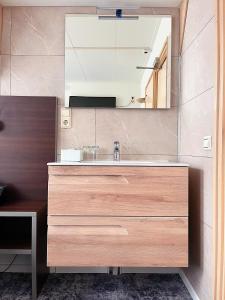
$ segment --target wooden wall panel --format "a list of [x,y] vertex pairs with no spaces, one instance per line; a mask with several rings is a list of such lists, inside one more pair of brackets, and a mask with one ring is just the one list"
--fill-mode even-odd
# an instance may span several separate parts
[[182,52],[182,49],[184,36],[186,21],[187,14],[188,8],[188,4],[189,0],[182,0],[180,7],[180,52]]
[[221,0],[216,0],[215,2],[217,6],[217,98],[216,107],[215,130],[214,165],[214,222],[213,226],[214,232],[214,239],[213,243],[214,247],[214,267],[213,271],[214,289],[213,300],[225,300],[225,225],[225,2]]
[[57,102],[55,97],[30,97],[0,96],[0,184],[9,186],[4,196],[6,201],[12,200],[43,200],[47,201],[48,173],[46,162],[55,161],[56,127],[56,116]]

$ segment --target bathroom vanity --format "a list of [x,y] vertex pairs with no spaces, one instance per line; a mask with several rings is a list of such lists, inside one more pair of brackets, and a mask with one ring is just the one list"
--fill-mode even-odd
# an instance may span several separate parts
[[188,267],[188,165],[179,163],[129,162],[103,162],[63,163],[49,163],[48,228],[48,266],[81,267],[93,266],[132,267]]

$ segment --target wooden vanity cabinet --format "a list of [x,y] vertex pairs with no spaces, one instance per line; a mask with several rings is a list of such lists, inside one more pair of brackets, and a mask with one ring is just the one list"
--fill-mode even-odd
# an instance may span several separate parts
[[58,166],[49,166],[48,229],[48,266],[95,266],[148,267],[188,267],[188,167],[157,167],[103,166]]

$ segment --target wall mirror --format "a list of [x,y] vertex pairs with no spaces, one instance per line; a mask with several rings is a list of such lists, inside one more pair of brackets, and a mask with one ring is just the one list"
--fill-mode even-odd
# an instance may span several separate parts
[[118,18],[111,16],[85,15],[75,15],[71,14],[66,16],[65,28],[65,106],[82,107],[111,107],[131,109],[137,108],[144,109],[166,109],[170,108],[171,101],[171,32],[172,18],[169,16],[129,16]]

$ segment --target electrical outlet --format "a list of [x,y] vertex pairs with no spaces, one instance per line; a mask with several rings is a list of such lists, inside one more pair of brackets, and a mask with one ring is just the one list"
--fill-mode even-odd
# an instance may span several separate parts
[[211,150],[212,148],[212,136],[205,136],[203,139],[203,148],[206,150]]
[[71,109],[69,108],[62,108],[61,111],[61,128],[66,129],[68,129],[72,127],[71,111]]

